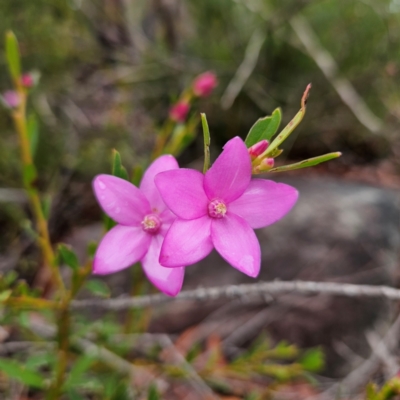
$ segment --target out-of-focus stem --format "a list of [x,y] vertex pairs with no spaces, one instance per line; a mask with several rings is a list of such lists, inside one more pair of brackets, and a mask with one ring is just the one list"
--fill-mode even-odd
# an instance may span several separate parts
[[62,304],[58,314],[57,323],[58,361],[56,368],[56,373],[54,381],[47,394],[47,400],[59,400],[61,396],[66,373],[68,365],[68,357],[70,334],[70,315],[69,306],[71,299],[71,295],[67,294],[62,302]]
[[[62,292],[64,291],[64,284],[59,271],[56,265],[54,252],[50,240],[47,221],[44,215],[40,200],[40,198],[37,190],[31,182],[25,182],[25,188],[28,194],[34,216],[36,220],[39,234],[39,244],[41,248],[46,266],[51,270],[53,281]],[[19,85],[17,85],[17,90],[20,97],[20,105],[12,114],[13,121],[18,135],[21,153],[21,158],[24,168],[31,166],[33,166],[33,158],[31,152],[26,119],[26,94],[23,88]]]
[[[174,129],[175,123],[170,117],[165,122],[157,136],[155,146],[151,156],[152,160],[156,159],[158,157],[163,154],[164,147],[165,147]],[[193,98],[193,93],[191,88],[184,91],[181,95],[177,103],[182,102],[190,103]]]
[[174,122],[172,120],[168,119],[164,124],[159,133],[157,137],[154,149],[152,154],[152,158],[153,160],[160,156],[161,155],[166,144],[172,132],[174,126]]

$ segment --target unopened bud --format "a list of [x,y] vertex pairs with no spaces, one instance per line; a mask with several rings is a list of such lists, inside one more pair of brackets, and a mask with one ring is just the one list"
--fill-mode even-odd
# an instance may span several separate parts
[[261,141],[255,144],[249,148],[248,149],[249,154],[252,160],[256,158],[262,154],[268,147],[269,146],[269,142],[266,140],[261,140]]
[[21,85],[26,88],[32,88],[32,87],[37,85],[40,78],[40,73],[37,71],[31,71],[33,72],[26,73],[21,76]]
[[254,173],[257,173],[266,172],[270,170],[274,167],[274,158],[265,158],[260,162],[261,163],[254,168]]
[[204,97],[209,96],[217,85],[218,83],[217,78],[215,74],[211,72],[206,72],[202,74],[201,74],[196,78],[195,79],[193,83],[193,91],[196,96],[200,97]]
[[32,76],[29,74],[25,74],[21,76],[21,83],[24,87],[29,88],[31,88],[33,86],[34,82]]
[[20,95],[15,91],[11,90],[5,92],[0,96],[0,100],[4,107],[9,109],[13,109],[18,107],[20,105],[21,101]]
[[178,102],[178,103],[171,107],[169,114],[170,119],[171,119],[176,122],[184,122],[190,109],[190,105],[188,103],[181,101],[183,102]]

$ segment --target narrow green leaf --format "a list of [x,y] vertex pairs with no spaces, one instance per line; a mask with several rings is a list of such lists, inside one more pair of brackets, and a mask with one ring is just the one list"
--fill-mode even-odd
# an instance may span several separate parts
[[129,180],[128,175],[126,169],[122,166],[121,157],[118,151],[114,149],[112,152],[112,175],[127,180]]
[[37,172],[35,166],[32,164],[28,164],[23,167],[23,178],[24,186],[29,189],[33,188],[34,187],[35,181],[37,178]]
[[5,274],[4,278],[4,283],[6,286],[7,287],[14,283],[18,277],[18,275],[16,271],[12,270]]
[[133,168],[131,176],[131,181],[135,186],[139,186],[140,183],[144,172],[142,166],[140,166],[138,165]]
[[17,380],[28,386],[37,388],[41,389],[45,388],[45,384],[44,379],[40,374],[26,368],[17,362],[18,361],[2,358],[0,358],[0,370],[12,378]]
[[366,400],[378,400],[379,398],[377,389],[375,384],[373,383],[368,383],[368,385],[366,387]]
[[45,219],[48,220],[50,216],[51,206],[52,202],[52,198],[50,195],[46,195],[42,200],[42,208],[44,216]]
[[12,292],[11,290],[6,290],[1,292],[0,293],[0,303],[4,302],[11,296]]
[[206,116],[204,113],[200,113],[201,117],[203,131],[204,145],[204,160],[203,173],[206,173],[210,167],[210,135],[209,128]]
[[94,258],[94,256],[98,246],[98,243],[93,241],[90,241],[87,245],[87,254],[90,258]]
[[302,366],[305,370],[313,372],[317,372],[321,370],[323,368],[324,364],[324,355],[320,348],[315,348],[309,350],[305,352],[299,361]]
[[248,148],[261,141],[262,140],[266,140],[270,141],[277,131],[280,125],[281,121],[281,110],[278,108],[273,111],[272,116],[267,116],[263,118],[258,119],[252,127],[249,132],[245,140],[245,143]]
[[72,270],[76,270],[75,271],[79,269],[79,261],[75,253],[69,245],[63,244],[59,244],[58,249],[59,254],[62,262],[69,266]]
[[6,34],[6,44],[5,42],[6,50],[6,57],[11,77],[15,81],[19,81],[21,73],[20,60],[20,56],[18,42],[16,37],[12,31],[8,31]]
[[56,354],[53,352],[49,351],[45,350],[47,351],[40,352],[29,356],[29,358],[24,362],[24,366],[29,370],[33,370],[36,371],[41,368],[46,367],[51,369],[53,367],[57,360],[56,359]]
[[160,400],[161,398],[157,388],[154,384],[151,384],[148,390],[147,400]]
[[90,355],[86,355],[78,358],[75,362],[71,370],[65,383],[65,389],[69,389],[74,387],[79,383],[81,383],[84,378],[84,374],[93,364],[96,360],[94,356]]
[[71,400],[86,400],[87,398],[80,394],[77,389],[72,388],[68,390],[67,391],[68,399]]
[[283,172],[304,168],[314,166],[327,161],[337,158],[341,156],[341,152],[336,152],[334,153],[330,153],[320,156],[301,161],[301,162],[296,163],[278,167],[272,169],[267,172]]
[[100,280],[96,279],[91,279],[86,282],[85,287],[86,289],[90,291],[94,294],[103,297],[110,297],[110,290],[106,283]]
[[30,143],[30,147],[32,156],[34,156],[35,155],[38,143],[39,134],[37,118],[34,114],[30,114],[28,118],[27,124],[28,130],[28,138]]
[[274,140],[270,145],[263,156],[268,156],[284,142],[299,124],[302,120],[305,114],[306,110],[306,105],[310,90],[311,90],[311,84],[309,84],[303,94],[301,101],[301,107],[299,111],[295,116],[289,123]]

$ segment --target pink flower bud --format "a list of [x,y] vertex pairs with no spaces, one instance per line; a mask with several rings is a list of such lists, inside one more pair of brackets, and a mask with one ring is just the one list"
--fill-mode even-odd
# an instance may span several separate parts
[[254,173],[257,173],[264,172],[268,171],[274,167],[274,158],[264,158],[260,163],[259,165],[254,168]]
[[19,95],[16,91],[10,90],[5,92],[0,96],[0,99],[2,103],[6,108],[11,109],[18,107],[20,105],[21,99]]
[[34,77],[30,73],[26,73],[21,76],[21,84],[26,88],[31,88],[35,83]]
[[201,74],[196,78],[195,79],[193,83],[193,91],[196,96],[200,97],[204,97],[209,96],[215,87],[217,86],[218,82],[215,74],[211,72],[206,72],[202,74]]
[[181,101],[172,106],[169,112],[169,116],[173,121],[178,122],[184,122],[190,109],[190,105],[187,102]]
[[266,140],[261,140],[261,141],[255,144],[249,148],[248,149],[249,154],[252,159],[254,159],[260,155],[268,148],[269,144],[270,143]]

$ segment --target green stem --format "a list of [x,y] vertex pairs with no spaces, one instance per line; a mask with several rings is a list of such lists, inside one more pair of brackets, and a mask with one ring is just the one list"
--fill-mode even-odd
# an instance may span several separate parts
[[[64,284],[58,268],[57,268],[55,256],[51,243],[49,234],[47,221],[44,215],[38,191],[34,185],[34,182],[25,182],[25,188],[27,192],[33,213],[37,224],[39,235],[39,245],[42,251],[46,267],[50,269],[53,281],[62,292],[65,290]],[[33,158],[31,152],[30,144],[28,134],[26,118],[26,94],[23,88],[17,87],[18,93],[21,99],[21,104],[12,114],[13,121],[18,135],[20,147],[22,164],[24,168],[30,167],[34,169]]]
[[47,394],[46,399],[49,400],[59,400],[61,396],[66,373],[68,365],[68,356],[70,332],[70,317],[69,304],[71,299],[70,295],[67,295],[62,303],[62,305],[58,315],[57,327],[58,327],[57,333],[58,353],[58,363],[56,367],[56,373],[54,381]]

